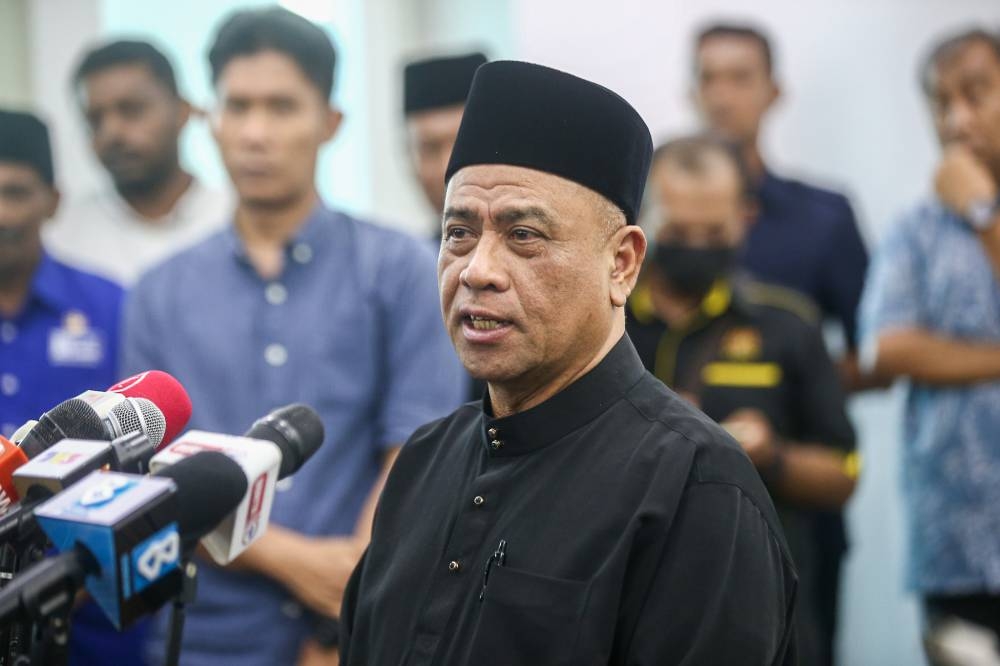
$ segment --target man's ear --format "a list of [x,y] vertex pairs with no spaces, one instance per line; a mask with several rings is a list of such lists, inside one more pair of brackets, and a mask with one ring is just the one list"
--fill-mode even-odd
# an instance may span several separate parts
[[613,260],[610,277],[610,297],[613,307],[624,307],[637,282],[646,253],[647,243],[644,233],[638,225],[627,224],[616,231],[609,241],[613,255]]
[[322,139],[324,143],[333,139],[337,134],[343,121],[344,115],[338,108],[331,106],[326,110],[325,124]]

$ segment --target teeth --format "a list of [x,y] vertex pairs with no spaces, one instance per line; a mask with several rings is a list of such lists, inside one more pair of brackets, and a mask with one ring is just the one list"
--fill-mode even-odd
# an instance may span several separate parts
[[491,319],[475,316],[469,316],[475,330],[493,330],[501,326],[501,322]]

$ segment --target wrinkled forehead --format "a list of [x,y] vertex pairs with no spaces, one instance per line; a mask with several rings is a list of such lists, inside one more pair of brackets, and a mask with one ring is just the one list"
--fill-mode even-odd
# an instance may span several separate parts
[[475,165],[462,168],[449,180],[446,196],[446,208],[460,206],[482,206],[490,208],[518,206],[535,206],[550,210],[553,215],[575,215],[588,206],[593,206],[600,196],[585,187],[560,176],[525,167],[498,164],[494,165]]

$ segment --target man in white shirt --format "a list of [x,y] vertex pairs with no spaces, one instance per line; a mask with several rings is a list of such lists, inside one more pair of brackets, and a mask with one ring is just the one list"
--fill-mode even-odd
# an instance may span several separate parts
[[225,223],[232,203],[229,194],[209,190],[180,166],[178,139],[191,113],[191,107],[179,94],[173,70],[165,56],[148,42],[118,41],[97,47],[85,54],[74,75],[74,82],[90,134],[93,151],[110,176],[112,186],[70,203],[46,232],[47,247],[57,256],[129,285],[152,265],[206,237]]

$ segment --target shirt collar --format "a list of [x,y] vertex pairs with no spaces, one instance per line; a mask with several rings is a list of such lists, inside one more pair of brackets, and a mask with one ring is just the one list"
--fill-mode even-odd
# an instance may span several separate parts
[[59,311],[74,305],[68,295],[62,274],[58,269],[58,265],[47,253],[43,252],[41,258],[32,278],[29,299],[33,300]]
[[[699,307],[698,318],[714,319],[724,314],[741,301],[734,286],[739,280],[722,279],[715,282],[702,301]],[[639,323],[647,324],[660,319],[656,314],[652,301],[651,289],[648,281],[644,280],[637,287],[628,302],[628,306],[633,316]]]
[[[286,256],[290,250],[294,258],[301,263],[307,263],[315,252],[321,250],[325,237],[326,226],[334,215],[333,211],[320,199],[286,244]],[[237,259],[246,263],[247,257],[245,242],[239,234],[236,227],[234,218],[226,228],[224,234],[227,245]]]
[[487,453],[494,457],[523,455],[540,449],[570,434],[606,411],[624,395],[646,372],[628,336],[624,335],[613,348],[592,370],[559,393],[537,406],[504,418],[493,418],[488,391],[483,399],[483,424],[481,433]]

